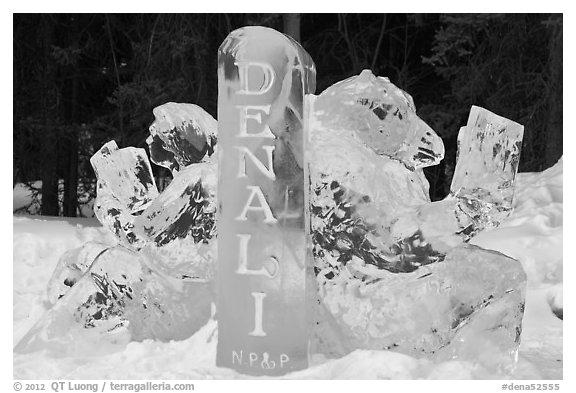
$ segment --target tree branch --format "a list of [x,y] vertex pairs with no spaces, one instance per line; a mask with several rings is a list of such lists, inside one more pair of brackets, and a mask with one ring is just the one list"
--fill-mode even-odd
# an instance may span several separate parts
[[373,59],[371,65],[371,69],[374,70],[380,49],[387,22],[387,14],[384,14],[380,32],[376,47],[374,53]]
[[[107,33],[110,45],[110,48],[113,60],[118,89],[120,89],[121,85],[118,66],[116,56],[114,49],[114,45],[111,30],[108,14],[105,14]],[[123,118],[123,106],[122,99],[118,99],[119,109],[119,126],[121,138],[121,145],[124,141]]]

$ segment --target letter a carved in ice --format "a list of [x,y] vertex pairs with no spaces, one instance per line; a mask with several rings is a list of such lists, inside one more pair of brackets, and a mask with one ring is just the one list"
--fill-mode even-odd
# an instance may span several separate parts
[[217,366],[233,368],[244,373],[256,375],[280,375],[308,366],[308,341],[305,291],[306,273],[306,202],[307,184],[304,179],[304,95],[315,91],[315,71],[312,59],[296,41],[274,30],[261,27],[245,27],[231,33],[220,46],[218,57],[218,75],[219,85],[218,108],[219,139],[218,144],[219,165],[218,212],[218,328]]

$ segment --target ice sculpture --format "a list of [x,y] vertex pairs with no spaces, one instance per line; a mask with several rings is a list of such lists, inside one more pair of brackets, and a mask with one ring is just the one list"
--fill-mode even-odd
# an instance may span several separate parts
[[218,298],[218,317],[219,331],[217,361],[218,366],[231,367],[248,374],[265,375],[278,375],[307,367],[308,345],[305,290],[306,248],[305,218],[306,214],[303,145],[304,94],[313,92],[315,87],[315,70],[311,58],[297,42],[271,29],[259,27],[247,27],[232,32],[221,45],[218,56],[219,98],[218,105],[219,139]]
[[67,251],[61,256],[57,265],[48,283],[47,290],[47,299],[49,304],[53,305],[68,292],[70,288],[76,284],[84,275],[101,253],[105,252],[110,246],[105,244],[94,242],[88,242],[81,247]]
[[97,177],[97,195],[94,207],[95,214],[101,223],[119,237],[123,244],[139,248],[143,241],[132,231],[134,218],[140,212],[145,209],[158,194],[154,179],[148,158],[144,150],[131,147],[119,149],[115,142],[111,141],[104,145],[90,160]]
[[14,350],[18,352],[30,352],[38,350],[52,350],[61,355],[72,355],[78,352],[97,354],[108,352],[125,344],[131,340],[139,341],[149,338],[167,341],[186,339],[205,324],[210,316],[210,308],[212,297],[205,294],[211,290],[209,283],[173,279],[153,268],[154,261],[144,258],[138,253],[123,247],[112,247],[100,253],[89,269],[19,342]]
[[[215,300],[215,258],[216,166],[215,157],[204,156],[199,163],[180,169],[168,187],[159,195],[139,203],[138,195],[152,195],[137,191],[144,189],[139,177],[141,164],[135,168],[121,164],[126,161],[109,154],[118,150],[114,142],[105,145],[92,159],[99,182],[104,190],[99,196],[100,207],[109,201],[124,212],[131,239],[138,239],[137,243],[125,241],[125,237],[118,236],[121,245],[113,246],[91,243],[65,253],[61,258],[48,284],[47,297],[52,307],[19,343],[14,350],[21,352],[28,352],[43,348],[72,354],[77,350],[98,346],[99,350],[106,351],[130,340],[157,339],[162,340],[185,339],[205,324],[212,314],[211,305]],[[118,221],[120,216],[111,210],[107,216],[98,215],[105,226],[111,219]],[[127,233],[115,231],[117,226],[112,225],[108,228],[116,234]],[[164,108],[165,117],[170,117],[169,108]],[[187,121],[196,124],[193,116]],[[145,159],[132,161],[139,164]],[[133,201],[139,208],[129,205]],[[212,128],[212,140],[216,136]],[[125,180],[131,176],[131,184]],[[157,128],[157,132],[168,132]]]
[[[501,254],[469,245],[462,245],[451,250],[442,262],[429,264],[409,273],[398,273],[383,269],[363,269],[360,261],[354,261],[342,268],[338,275],[329,280],[323,277],[321,281],[320,297],[330,316],[319,321],[321,325],[334,325],[319,327],[323,335],[315,341],[323,345],[318,350],[335,355],[349,352],[358,348],[371,349],[389,349],[415,356],[440,357],[444,360],[453,359],[478,360],[478,354],[489,348],[492,357],[504,356],[501,366],[512,365],[519,343],[524,303],[526,276],[518,262]],[[497,362],[488,361],[492,365]]]
[[134,232],[148,240],[140,252],[154,260],[154,267],[175,278],[199,280],[206,282],[214,279],[216,244],[215,240],[216,230],[215,223],[217,174],[216,159],[213,155],[206,161],[187,167],[179,172],[168,186],[134,222]]
[[[209,319],[217,287],[219,326],[218,363],[247,373],[276,375],[307,366],[308,338],[313,351],[336,357],[359,348],[391,350],[438,359],[463,359],[481,362],[487,368],[511,366],[515,357],[521,332],[526,278],[519,262],[501,254],[464,243],[479,231],[498,225],[511,211],[523,126],[473,106],[468,123],[459,133],[459,156],[450,195],[442,201],[431,203],[422,167],[436,164],[445,154],[441,139],[417,116],[412,98],[385,78],[377,78],[369,70],[334,85],[317,97],[310,94],[303,106],[303,96],[314,91],[314,64],[305,51],[290,39],[269,29],[254,27],[234,31],[221,46],[219,56],[219,144],[216,150],[216,121],[195,105],[169,103],[156,109],[148,141],[153,162],[171,169],[175,179],[159,196],[146,155],[139,149],[119,149],[113,141],[105,145],[91,160],[98,177],[97,218],[119,238],[120,245],[112,247],[93,242],[64,254],[48,285],[48,302],[54,305],[15,348],[16,352],[55,348],[59,351],[107,351],[130,340],[187,338]],[[221,261],[217,272],[216,250]]]
[[438,164],[444,156],[444,147],[442,141],[429,126],[416,115],[416,110],[411,96],[391,83],[388,78],[374,76],[370,70],[364,70],[361,74],[332,85],[322,93],[322,99],[316,102],[314,108],[314,118],[327,129],[351,129],[364,143],[369,148],[380,155],[385,155],[400,160],[410,168],[420,168]]
[[482,108],[473,106],[469,118],[467,126],[461,128],[458,137],[458,157],[450,193],[444,200],[419,206],[414,214],[400,216],[392,229],[395,239],[402,239],[418,230],[437,250],[446,250],[468,240],[480,231],[496,227],[511,214],[514,190],[515,177],[518,169],[519,158],[524,126],[494,114]]
[[[89,269],[41,318],[14,348],[14,352],[25,353],[43,350],[65,355],[72,355],[77,352],[97,354],[110,351],[130,341],[130,335],[127,329],[127,322],[124,316],[125,299],[133,298],[134,289],[126,287],[125,282],[141,275],[141,266],[138,262],[136,253],[124,247],[118,247],[113,258],[108,258],[113,253],[103,252],[91,264]],[[93,248],[87,245],[86,248]]]
[[[502,357],[486,366],[510,366],[518,347],[524,299],[525,275],[519,262],[493,252],[460,244],[486,225],[476,225],[470,232],[471,222],[462,220],[461,195],[450,195],[443,201],[431,203],[428,196],[428,185],[419,168],[443,156],[441,139],[415,115],[413,103],[408,99],[394,101],[398,107],[393,113],[402,113],[402,127],[391,125],[396,131],[389,139],[398,151],[384,149],[386,137],[387,120],[395,118],[365,110],[361,104],[372,91],[394,97],[407,97],[387,80],[364,71],[361,75],[336,84],[317,97],[309,96],[310,142],[308,146],[311,186],[312,238],[315,277],[319,286],[318,305],[314,310],[318,326],[313,340],[316,350],[336,357],[356,349],[390,349],[414,355],[445,356],[475,360],[479,350],[488,345],[502,349],[492,355]],[[503,162],[498,167],[502,175],[516,171],[517,154],[502,155]],[[518,132],[507,132],[499,135],[508,143],[515,146],[518,139]],[[478,177],[474,194],[479,196],[485,184],[489,191],[491,184]],[[417,153],[413,141],[422,141],[420,148],[427,149],[426,155]],[[494,225],[503,217],[483,215]],[[481,145],[473,145],[466,155],[474,155]],[[484,149],[495,143],[485,139]]]
[[151,161],[158,165],[170,169],[173,173],[179,171],[189,165],[200,161],[207,155],[212,155],[216,140],[217,121],[199,106],[191,104],[169,102],[153,109],[155,120],[149,129],[151,135],[147,139],[151,157]]
[[[384,117],[358,104],[369,97],[371,101],[378,102],[379,98],[370,94],[377,94],[394,97],[407,97],[386,79],[376,77],[367,70],[360,75],[336,84],[317,97],[308,96],[310,137],[308,153],[311,179],[311,202],[313,243],[317,260],[324,260],[327,266],[315,266],[330,276],[333,269],[356,258],[367,261],[368,265],[400,272],[416,270],[420,265],[437,261],[441,256],[424,241],[417,227],[410,227],[410,231],[399,238],[393,230],[400,217],[413,217],[416,209],[430,201],[427,182],[421,169],[435,157],[443,157],[444,149],[441,139],[415,114],[411,100],[395,100],[396,112],[403,113],[402,130],[396,129],[393,116]],[[385,134],[374,139],[362,137],[370,128],[360,132],[361,125],[372,123],[380,130],[395,128],[392,140],[398,151],[385,152]],[[418,148],[412,145],[413,140],[421,141],[424,150],[434,146],[425,156],[417,152]],[[340,88],[350,107],[346,112],[339,101],[334,98],[340,96]],[[413,151],[406,156],[399,152]],[[320,248],[328,248],[331,252],[324,252]],[[345,118],[344,113],[348,113],[349,120]],[[375,139],[376,149],[371,143]]]
[[461,220],[471,221],[470,228],[465,229],[468,233],[482,229],[496,226],[511,213],[512,207],[515,177],[517,173],[524,128],[523,126],[477,106],[472,106],[467,125],[461,129],[458,138],[458,163],[456,167],[450,190],[452,195],[459,199],[459,208],[464,216]]

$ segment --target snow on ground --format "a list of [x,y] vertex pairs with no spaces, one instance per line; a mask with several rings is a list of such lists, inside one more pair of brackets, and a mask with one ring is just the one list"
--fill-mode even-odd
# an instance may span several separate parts
[[[552,309],[562,310],[563,163],[561,159],[557,165],[541,173],[518,174],[514,214],[501,227],[481,234],[472,242],[488,249],[494,249],[520,260],[528,276],[528,289],[521,344],[517,369],[510,375],[493,375],[469,362],[453,361],[438,363],[388,351],[359,350],[339,359],[327,360],[320,356],[313,357],[311,368],[290,374],[285,378],[304,379],[471,379],[475,378],[538,379],[562,379],[563,354],[562,350],[563,322],[553,314]],[[164,343],[150,340],[130,343],[120,351],[103,355],[80,353],[73,357],[55,357],[44,352],[29,354],[13,354],[14,379],[221,379],[248,378],[231,370],[215,367],[217,333],[216,322],[212,320],[193,336],[185,341]],[[44,300],[46,284],[60,256],[65,251],[79,246],[90,240],[114,244],[114,238],[93,219],[70,219],[24,216],[14,216],[13,253],[14,274],[13,279],[14,308],[13,319],[14,345],[46,310]]]
[[13,221],[13,305],[14,331],[13,340],[14,346],[45,310],[44,299],[46,285],[61,255],[66,251],[80,246],[86,242],[91,240],[114,243],[114,236],[104,229],[96,219],[64,219],[57,217],[33,216],[14,216]]
[[526,306],[523,324],[522,341],[520,349],[520,366],[530,363],[536,366],[544,378],[562,379],[562,370],[563,356],[562,352],[563,322],[552,314],[552,308],[562,310],[563,272],[563,161],[562,158],[556,165],[541,173],[522,173],[517,176],[517,185],[515,197],[515,209],[513,215],[497,229],[482,233],[473,239],[472,243],[487,248],[495,249],[520,261],[528,277]]

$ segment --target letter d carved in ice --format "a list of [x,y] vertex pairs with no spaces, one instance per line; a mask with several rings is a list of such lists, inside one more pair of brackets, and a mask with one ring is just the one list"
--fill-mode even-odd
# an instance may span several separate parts
[[304,95],[315,91],[315,69],[312,59],[296,41],[272,29],[260,27],[245,27],[232,32],[221,45],[218,55],[218,125],[219,186],[218,191],[218,322],[219,326],[217,360],[218,366],[229,367],[252,375],[280,375],[308,366],[308,338],[306,314],[306,225],[305,202],[307,190],[304,173]]

